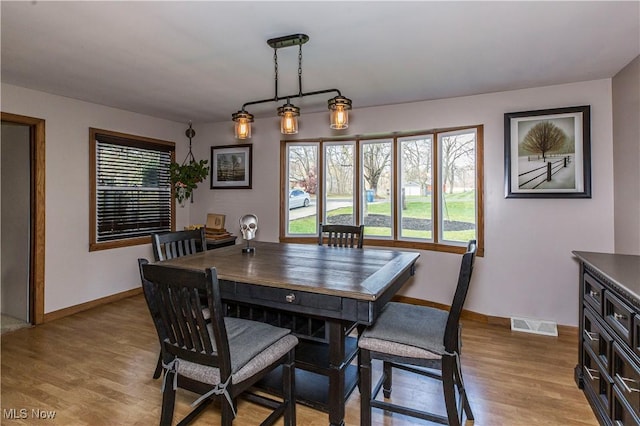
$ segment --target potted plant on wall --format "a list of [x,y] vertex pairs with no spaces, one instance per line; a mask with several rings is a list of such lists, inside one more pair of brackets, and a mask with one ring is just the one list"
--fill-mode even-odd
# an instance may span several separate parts
[[192,123],[189,121],[189,128],[185,133],[189,140],[189,151],[185,159],[182,164],[174,163],[170,163],[170,177],[172,185],[174,189],[174,195],[181,207],[184,207],[187,199],[192,197],[193,190],[197,188],[198,183],[202,182],[208,175],[210,169],[207,165],[208,161],[204,160],[196,161],[192,153],[191,146],[191,139],[195,136],[195,132],[192,128]]

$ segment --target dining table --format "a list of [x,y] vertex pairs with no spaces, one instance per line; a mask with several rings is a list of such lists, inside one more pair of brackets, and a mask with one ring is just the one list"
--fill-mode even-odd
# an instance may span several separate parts
[[[374,323],[383,308],[415,273],[419,252],[366,247],[362,249],[322,246],[313,244],[278,243],[251,240],[252,251],[240,244],[202,252],[155,263],[163,266],[199,270],[215,267],[227,315],[262,321],[289,328],[298,336],[300,342],[296,350],[296,401],[327,412],[330,426],[344,426],[345,402],[358,384],[358,369],[354,362],[358,354],[357,331]],[[277,393],[280,383],[276,373],[264,380],[263,388]]]

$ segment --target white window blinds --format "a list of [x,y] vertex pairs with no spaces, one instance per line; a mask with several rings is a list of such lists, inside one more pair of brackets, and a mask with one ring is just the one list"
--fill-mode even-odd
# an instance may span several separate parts
[[96,243],[151,235],[151,233],[171,231],[171,207],[172,199],[169,169],[171,154],[169,148],[158,146],[145,146],[145,144],[131,144],[129,140],[123,141],[115,137],[97,134],[96,139]]

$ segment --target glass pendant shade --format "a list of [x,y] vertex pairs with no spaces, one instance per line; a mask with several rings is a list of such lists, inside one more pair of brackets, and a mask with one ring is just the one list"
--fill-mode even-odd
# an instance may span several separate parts
[[298,117],[300,113],[300,109],[289,103],[288,103],[278,108],[278,114],[281,118],[281,134],[298,134]]
[[351,109],[351,100],[347,98],[340,96],[336,96],[328,101],[328,106],[330,110],[330,129],[344,129],[348,128],[349,122],[348,114],[348,110]]
[[254,119],[253,115],[243,110],[236,113],[232,114],[232,118],[235,123],[235,139],[247,139],[251,138],[251,123]]

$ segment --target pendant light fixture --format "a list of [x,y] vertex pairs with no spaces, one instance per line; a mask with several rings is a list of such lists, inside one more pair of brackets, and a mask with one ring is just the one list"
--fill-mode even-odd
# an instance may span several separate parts
[[278,116],[282,117],[281,120],[281,134],[298,134],[298,122],[297,118],[300,114],[300,108],[297,107],[291,104],[287,98],[287,103],[282,106],[278,108]]
[[251,125],[250,123],[254,121],[254,116],[243,109],[233,114],[232,113],[232,118],[235,123],[235,139],[247,139],[251,138]]
[[[348,112],[351,108],[352,101],[342,95],[338,89],[327,89],[303,93],[302,88],[302,45],[309,41],[309,36],[305,34],[295,34],[267,40],[267,44],[274,49],[275,93],[273,98],[248,102],[243,105],[240,111],[232,114],[232,119],[235,123],[235,136],[238,140],[251,138],[251,124],[254,120],[254,116],[245,110],[246,106],[269,102],[276,102],[286,99],[286,103],[277,109],[277,113],[281,118],[281,134],[298,134],[298,118],[301,109],[292,104],[289,99],[335,92],[336,96],[328,100],[328,107],[330,111],[330,128],[340,130],[348,128],[349,121]],[[278,71],[277,50],[282,47],[299,46],[298,61],[298,94],[283,96],[278,96]]]
[[351,108],[351,100],[347,98],[340,96],[336,96],[328,101],[328,106],[330,110],[330,128],[339,130],[348,128],[348,112]]

